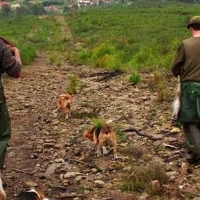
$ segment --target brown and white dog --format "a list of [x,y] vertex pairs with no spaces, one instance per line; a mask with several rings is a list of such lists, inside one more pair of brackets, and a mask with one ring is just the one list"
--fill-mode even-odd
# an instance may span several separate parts
[[[93,142],[97,150],[97,154],[98,156],[102,155],[100,148],[102,147],[103,149],[103,153],[104,155],[108,153],[112,150],[113,150],[114,159],[115,158],[117,158],[116,151],[117,153],[117,144],[115,132],[113,130],[109,125],[105,124],[100,127],[93,127],[89,129],[88,129],[84,132],[83,136],[87,138]],[[111,143],[112,147],[108,152],[104,146],[107,142],[110,143]]]
[[50,199],[46,198],[42,192],[36,189],[30,189],[29,191],[21,192],[17,197],[18,200],[48,200]]
[[58,111],[62,113],[65,117],[65,119],[68,119],[71,114],[70,109],[71,111],[71,106],[74,102],[74,97],[72,95],[68,94],[63,94],[59,95],[59,96],[57,100],[57,105]]
[[0,174],[0,200],[6,200],[6,194],[3,187],[3,181],[2,183],[1,172]]

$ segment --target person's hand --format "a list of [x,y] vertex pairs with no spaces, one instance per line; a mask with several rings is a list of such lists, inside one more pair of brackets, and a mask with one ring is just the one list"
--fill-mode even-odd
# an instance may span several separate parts
[[13,55],[15,56],[17,54],[15,53],[19,51],[17,47],[12,47],[14,46],[7,45],[8,48],[12,54]]
[[15,58],[18,62],[21,66],[22,64],[20,56],[20,53],[18,48],[13,46],[10,46],[8,47],[10,51]]

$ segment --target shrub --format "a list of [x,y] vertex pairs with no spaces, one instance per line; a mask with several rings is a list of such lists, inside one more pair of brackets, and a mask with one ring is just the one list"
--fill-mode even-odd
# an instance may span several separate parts
[[96,60],[95,66],[99,68],[103,68],[108,69],[112,71],[120,70],[119,69],[120,65],[118,60],[115,55],[109,55],[107,54],[105,55],[100,58]]
[[143,148],[140,146],[135,145],[131,145],[126,147],[122,150],[122,153],[131,157],[137,160],[142,158],[145,152],[144,148]]
[[157,100],[160,102],[164,100],[164,96],[166,92],[166,84],[165,79],[163,75],[160,71],[156,70],[153,73],[153,75],[151,79],[150,80],[149,86],[152,91],[156,91],[157,93]]
[[155,192],[152,190],[150,183],[155,180],[156,180],[162,185],[167,183],[168,181],[168,177],[166,174],[165,168],[164,165],[158,162],[151,162],[147,165],[134,166],[134,170],[132,174],[128,176],[123,177],[123,182],[122,189],[125,191],[146,191],[150,193],[151,194]]
[[93,118],[92,125],[94,126],[98,128],[99,128],[105,124],[106,124],[106,120],[101,118],[95,118],[94,120]]
[[141,81],[141,76],[136,70],[129,78],[129,82],[135,85],[136,84],[140,83]]
[[79,80],[77,76],[73,74],[72,74],[68,76],[69,82],[68,87],[67,85],[67,89],[66,89],[69,94],[76,94],[80,92],[81,92],[81,91],[84,86]]

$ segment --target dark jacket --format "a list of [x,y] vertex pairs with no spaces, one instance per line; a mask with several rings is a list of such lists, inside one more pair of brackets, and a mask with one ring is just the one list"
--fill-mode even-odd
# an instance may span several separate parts
[[9,50],[6,46],[4,42],[0,40],[0,103],[4,101],[5,100],[4,93],[3,85],[2,81],[2,77],[3,73],[6,73],[8,76],[13,77],[17,77],[21,70],[21,66],[20,65],[16,60]]

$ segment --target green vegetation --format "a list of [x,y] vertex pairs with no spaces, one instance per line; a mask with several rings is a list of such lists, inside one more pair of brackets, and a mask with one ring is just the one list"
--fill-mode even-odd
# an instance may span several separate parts
[[[78,10],[74,10],[62,16],[57,15],[37,16],[23,16],[13,17],[11,16],[0,19],[0,23],[1,27],[0,34],[15,44],[20,48],[22,56],[22,60],[25,65],[30,63],[36,56],[36,51],[46,51],[50,52],[50,56],[53,55],[50,60],[51,64],[61,65],[63,60],[69,60],[71,64],[84,64],[93,67],[97,67],[112,70],[120,70],[127,71],[133,74],[130,81],[136,84],[140,81],[140,76],[132,73],[138,72],[142,69],[157,70],[161,68],[168,70],[175,50],[182,39],[189,37],[189,33],[186,28],[186,24],[190,17],[199,14],[200,8],[199,4],[180,3],[143,1],[135,1],[129,6],[125,3],[118,3],[93,7],[88,7]],[[64,17],[63,21],[58,18]],[[164,89],[161,87],[161,94]],[[61,54],[61,58],[57,56]]]
[[134,85],[140,83],[141,79],[141,75],[136,71],[134,72],[133,73],[129,78],[129,82],[133,84]]
[[123,6],[123,4],[117,4],[110,6],[101,6],[83,10],[66,16],[66,19],[69,23],[73,37],[73,41],[79,44],[78,47],[74,47],[73,51],[79,61],[84,64],[95,67],[108,68],[106,69],[115,70],[119,69],[131,72],[146,68],[151,70],[153,69],[162,68],[169,69],[170,64],[175,50],[180,41],[190,35],[186,28],[186,23],[191,16],[199,14],[200,9],[199,5],[192,5],[180,3],[173,4],[168,2],[157,2],[137,1],[128,6]]
[[77,76],[74,74],[70,74],[69,76],[68,74],[69,83],[66,90],[68,93],[73,95],[74,94],[80,93],[84,86],[79,80]]
[[116,137],[118,142],[126,142],[127,137],[123,132],[122,133],[120,129],[117,129],[115,133],[116,133]]
[[144,191],[144,190],[149,192],[149,194],[156,195],[161,195],[165,194],[162,192],[164,192],[161,187],[158,187],[156,191],[154,188],[152,188],[151,182],[156,180],[161,185],[165,184],[169,181],[164,167],[163,164],[162,164],[158,162],[151,162],[147,165],[134,166],[133,173],[127,177],[126,175],[123,179],[123,184],[122,189],[125,191]]
[[1,19],[0,22],[1,29],[0,30],[0,36],[4,37],[10,41],[20,49],[22,58],[22,61],[24,65],[30,64],[36,56],[37,51],[42,51],[40,50],[49,51],[57,51],[61,52],[61,47],[65,44],[62,39],[62,35],[60,33],[61,26],[54,16],[39,17],[37,16],[27,16],[25,17],[13,18],[5,19]]
[[149,86],[150,90],[158,92],[157,93],[157,100],[160,102],[162,102],[164,98],[165,92],[166,94],[166,81],[164,76],[160,71],[155,69],[153,73],[153,75],[150,79]]
[[102,127],[105,123],[106,125],[106,120],[102,118],[94,118],[92,121],[92,125],[97,128],[98,128]]

